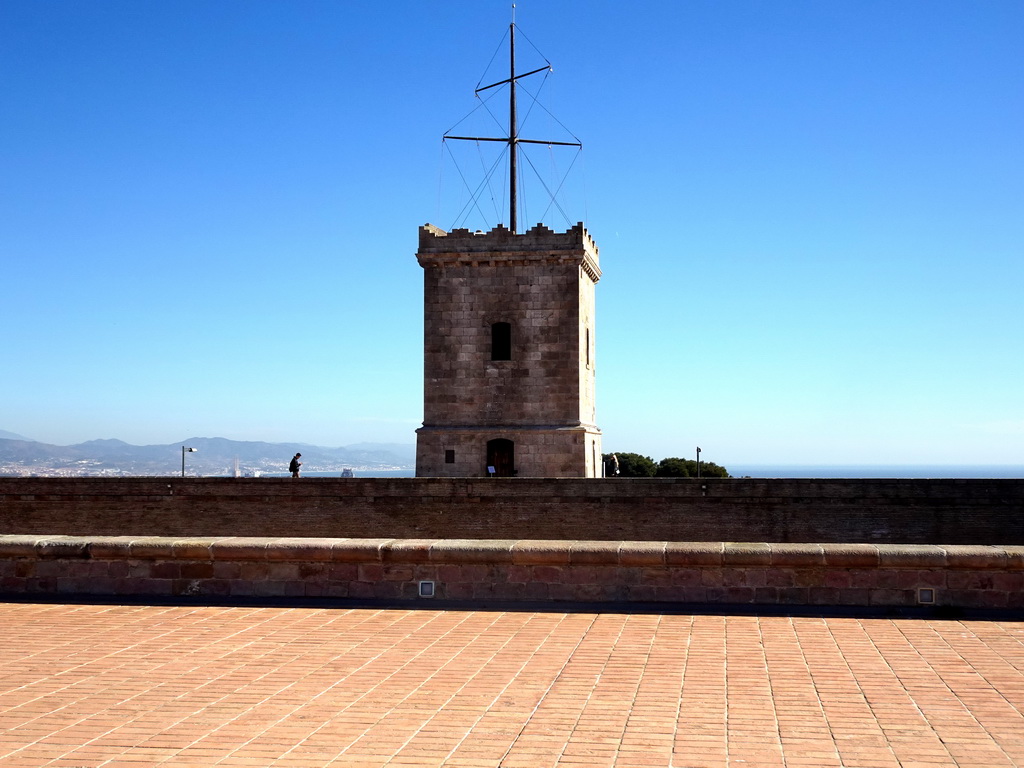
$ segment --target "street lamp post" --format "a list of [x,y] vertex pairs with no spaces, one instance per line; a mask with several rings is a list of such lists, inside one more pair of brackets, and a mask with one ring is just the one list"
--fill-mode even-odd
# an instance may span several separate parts
[[697,479],[700,479],[701,475],[700,460],[701,447],[696,447],[697,461]]
[[188,452],[197,452],[198,449],[191,447],[182,446],[182,454],[181,475],[184,479],[185,475],[185,454]]

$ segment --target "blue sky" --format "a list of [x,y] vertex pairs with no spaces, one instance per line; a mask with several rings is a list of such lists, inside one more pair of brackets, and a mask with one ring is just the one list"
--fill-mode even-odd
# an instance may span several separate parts
[[[520,0],[516,13],[525,67],[538,49],[555,65],[541,100],[585,145],[561,214],[544,216],[553,229],[583,219],[601,249],[597,339],[598,415],[606,450],[692,457],[729,463],[1024,463],[1024,45],[1024,5],[1018,2],[714,1],[632,3]],[[195,435],[341,446],[364,441],[413,442],[422,417],[422,273],[414,258],[419,224],[453,225],[459,186],[439,138],[477,104],[472,94],[508,27],[509,4],[486,1],[407,2],[6,0],[0,10],[0,243],[4,372],[0,379],[0,428],[59,445],[110,437],[138,444],[175,442]],[[469,218],[466,226],[487,229],[497,221]],[[526,225],[540,217],[532,197]]]

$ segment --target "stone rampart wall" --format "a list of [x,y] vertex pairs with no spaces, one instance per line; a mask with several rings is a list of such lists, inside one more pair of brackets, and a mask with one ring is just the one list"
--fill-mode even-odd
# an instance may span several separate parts
[[0,478],[0,534],[103,536],[256,536],[263,537],[521,539],[620,541],[690,541],[1024,545],[1024,480],[818,480],[710,479],[706,480],[414,478],[401,479],[285,478],[167,478]]
[[718,604],[897,607],[921,605],[1019,610],[1024,606],[1024,547],[834,544],[771,544],[501,540],[314,539],[0,536],[0,596],[142,596],[216,598],[320,598],[430,602],[422,596],[427,581],[434,599],[460,601]]

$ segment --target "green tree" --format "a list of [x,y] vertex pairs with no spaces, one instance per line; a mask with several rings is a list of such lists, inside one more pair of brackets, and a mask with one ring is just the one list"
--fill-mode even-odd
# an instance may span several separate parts
[[[619,477],[654,477],[697,478],[697,460],[672,457],[663,459],[657,464],[649,457],[634,453],[603,454],[606,465],[612,455],[617,456],[619,465]],[[700,478],[727,478],[732,477],[725,468],[714,463],[701,460],[700,465]],[[613,476],[610,470],[608,476]]]
[[658,477],[669,477],[684,478],[696,475],[696,462],[679,458],[666,458],[661,460],[658,464],[655,475]]
[[[607,462],[613,455],[618,457],[619,477],[654,477],[657,466],[651,458],[634,453],[615,453],[617,454],[604,454],[603,457]],[[608,476],[612,476],[610,472]]]
[[[664,458],[659,462],[656,472],[656,477],[688,477],[697,478],[697,460],[676,458]],[[700,461],[700,477],[714,477],[727,478],[731,476],[726,469],[712,462]]]
[[[709,462],[701,461],[700,468],[700,474],[702,478],[707,477],[730,478],[731,476],[727,469],[713,462]],[[695,470],[696,470],[696,461],[693,462]],[[694,476],[696,476],[696,471],[694,471]]]

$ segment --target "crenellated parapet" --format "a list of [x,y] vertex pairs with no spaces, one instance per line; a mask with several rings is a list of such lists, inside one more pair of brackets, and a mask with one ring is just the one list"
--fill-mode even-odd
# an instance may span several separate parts
[[575,263],[582,267],[592,281],[597,282],[601,277],[598,248],[581,221],[564,232],[556,232],[539,223],[524,234],[513,233],[502,224],[487,232],[459,228],[449,232],[428,223],[420,228],[417,258],[422,267],[478,266],[520,266],[541,263]]

